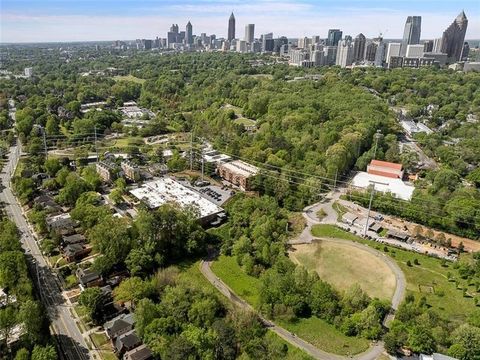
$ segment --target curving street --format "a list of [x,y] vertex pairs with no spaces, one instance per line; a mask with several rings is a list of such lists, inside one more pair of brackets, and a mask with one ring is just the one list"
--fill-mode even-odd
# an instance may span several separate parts
[[[295,239],[288,242],[292,245],[306,243],[310,243],[316,239],[311,233],[311,229],[313,225],[322,223],[329,224],[335,224],[337,220],[337,214],[332,207],[333,202],[340,196],[337,192],[330,195],[330,201],[323,203],[318,203],[304,209],[303,215],[306,220],[307,225],[300,235]],[[383,253],[363,244],[341,239],[331,238],[322,238],[320,240],[341,243],[348,243],[348,245],[365,250],[384,261],[387,266],[392,270],[395,275],[396,283],[395,291],[391,301],[393,311],[388,315],[384,321],[384,325],[388,325],[394,318],[394,311],[397,309],[405,294],[406,286],[406,279],[401,269],[395,262]],[[345,357],[323,351],[306,341],[296,336],[289,331],[279,326],[257,313],[266,327],[267,327],[290,344],[302,350],[314,358],[320,360],[333,360],[344,359]],[[232,289],[214,274],[210,267],[212,260],[205,260],[200,262],[200,270],[208,281],[234,304],[239,307],[245,310],[256,312],[253,307],[235,294]],[[367,351],[350,357],[356,360],[375,360],[385,351],[383,342],[380,341],[371,346]],[[317,219],[316,212],[322,207],[327,215],[321,221]]]

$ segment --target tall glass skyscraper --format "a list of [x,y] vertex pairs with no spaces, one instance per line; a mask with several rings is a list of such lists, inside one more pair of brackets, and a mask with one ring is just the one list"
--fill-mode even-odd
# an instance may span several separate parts
[[228,38],[227,36],[228,41],[235,39],[235,18],[233,12],[232,12],[229,19],[228,24]]
[[401,51],[401,56],[405,56],[408,45],[415,45],[420,43],[421,29],[421,16],[408,16],[406,21],[405,26],[402,44]]
[[327,46],[337,46],[342,37],[342,31],[338,29],[329,29],[328,34],[327,42]]
[[467,28],[468,24],[468,20],[463,10],[456,18],[452,24],[444,31],[441,42],[441,52],[446,53],[450,62],[460,61],[464,45],[464,41]]

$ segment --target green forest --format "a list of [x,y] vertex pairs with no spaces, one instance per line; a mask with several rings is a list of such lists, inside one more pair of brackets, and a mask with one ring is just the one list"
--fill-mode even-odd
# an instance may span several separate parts
[[[394,353],[401,347],[428,353],[439,350],[463,360],[478,359],[480,339],[479,311],[467,319],[449,319],[429,307],[425,299],[407,295],[390,330],[381,326],[391,304],[370,297],[357,286],[341,293],[318,276],[294,265],[288,257],[289,215],[318,200],[333,187],[347,186],[352,171],[364,170],[372,158],[403,163],[406,170],[419,175],[412,201],[407,203],[388,195],[376,194],[372,207],[378,210],[473,239],[480,239],[480,122],[471,119],[480,118],[480,74],[433,69],[409,70],[360,69],[351,71],[334,67],[318,69],[291,68],[283,64],[251,66],[250,59],[268,62],[268,57],[216,53],[161,55],[139,53],[124,58],[104,52],[90,58],[80,51],[66,63],[64,54],[36,49],[13,52],[11,69],[20,69],[33,51],[37,60],[34,79],[0,79],[0,129],[8,129],[7,99],[15,99],[17,108],[15,130],[29,155],[12,181],[21,203],[30,205],[41,189],[55,192],[58,203],[69,208],[97,255],[91,267],[106,277],[120,267],[132,275],[113,291],[116,301],[133,305],[139,336],[159,358],[177,359],[252,358],[266,359],[287,357],[291,350],[282,342],[272,339],[256,315],[234,310],[209,288],[184,280],[179,269],[185,262],[197,261],[212,251],[233,257],[244,273],[259,280],[260,286],[258,310],[268,318],[281,321],[317,317],[348,336],[371,340],[384,340],[388,351]],[[196,222],[194,212],[166,205],[152,212],[142,208],[135,220],[115,218],[97,195],[102,183],[94,168],[81,160],[96,150],[91,139],[122,132],[128,140],[125,149],[139,165],[161,160],[159,150],[142,142],[141,137],[187,132],[196,145],[208,140],[217,150],[262,168],[253,185],[255,196],[237,195],[227,204],[228,222],[220,228],[207,231]],[[0,283],[40,312],[40,305],[32,301],[31,283],[27,276],[13,277],[12,272],[26,275],[26,265],[14,227],[5,220],[0,227],[6,255],[0,253]],[[416,135],[416,140],[438,164],[438,169],[418,169],[416,153],[401,150],[402,131],[395,117],[395,107],[404,107],[412,118],[436,130],[430,135]],[[156,113],[142,129],[123,126],[119,108],[129,100]],[[33,206],[28,218],[43,237],[42,252],[51,256],[61,240],[46,230],[46,211]],[[103,299],[99,289],[93,288],[83,292],[79,301],[95,325],[104,322]],[[75,148],[76,169],[63,157],[45,157],[44,140],[49,148]],[[468,264],[457,271],[474,285],[479,278],[480,261],[477,253]],[[176,172],[188,168],[177,147],[167,165]],[[117,80],[107,71],[111,66],[144,81]],[[350,190],[346,197],[366,206],[369,194]],[[23,306],[0,309],[0,318],[11,319],[6,310],[20,318]],[[118,181],[113,184],[116,199],[127,193],[126,182]],[[82,111],[82,103],[105,102],[101,110]],[[30,176],[45,172],[49,178],[38,185]],[[250,132],[239,120],[240,114],[256,125]],[[72,276],[76,266],[66,266],[63,276]],[[103,74],[83,76],[89,70],[103,70]],[[303,77],[314,73],[320,75],[318,81]],[[31,341],[24,348],[36,352]],[[7,138],[3,148],[13,139]]]

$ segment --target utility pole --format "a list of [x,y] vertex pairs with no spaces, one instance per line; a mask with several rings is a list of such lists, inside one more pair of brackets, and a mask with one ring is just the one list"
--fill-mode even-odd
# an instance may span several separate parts
[[190,148],[190,171],[194,170],[193,169],[193,129],[191,133]]
[[369,205],[368,209],[366,222],[364,232],[364,237],[365,235],[366,237],[369,226],[369,221],[371,209],[372,201],[373,203],[373,198],[375,190],[375,184],[384,185],[388,186],[388,184],[387,183],[383,183],[370,180],[369,183],[372,184],[372,190],[370,196]]
[[46,140],[45,128],[41,126],[40,125],[41,132],[42,130],[43,142],[45,153],[45,157],[47,160],[48,156],[48,151],[47,147]]
[[333,190],[335,193],[337,180],[338,172],[338,168],[337,166],[335,175],[334,184]]
[[96,161],[98,164],[99,159],[97,143],[97,128],[95,124],[94,129],[94,136],[95,136],[94,140],[96,155]]

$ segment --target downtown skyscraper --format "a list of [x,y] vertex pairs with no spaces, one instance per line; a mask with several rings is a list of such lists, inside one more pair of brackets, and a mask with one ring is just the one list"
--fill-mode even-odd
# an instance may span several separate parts
[[235,18],[233,12],[232,12],[229,19],[228,24],[228,38],[227,36],[228,41],[235,39]]
[[190,45],[193,44],[193,30],[192,25],[189,20],[186,26],[186,43]]
[[464,43],[465,36],[468,24],[468,20],[463,10],[456,18],[452,24],[444,31],[441,42],[441,52],[447,54],[449,61],[453,62],[461,60]]
[[353,55],[353,61],[355,62],[359,62],[364,60],[365,55],[366,41],[366,37],[361,33],[356,36],[354,40]]
[[415,45],[420,43],[421,29],[421,16],[408,16],[405,25],[404,32],[401,49],[401,56],[405,56],[407,49],[408,45]]
[[245,36],[244,40],[248,43],[250,44],[253,43],[254,39],[254,33],[255,25],[253,24],[247,24],[245,27]]
[[337,46],[342,37],[342,31],[338,29],[329,29],[328,34],[326,45],[329,46]]

